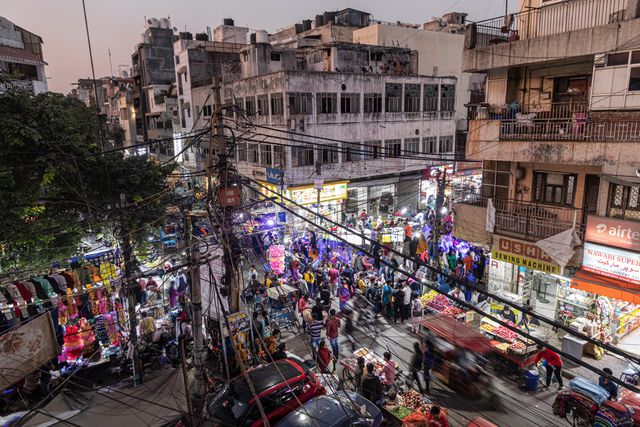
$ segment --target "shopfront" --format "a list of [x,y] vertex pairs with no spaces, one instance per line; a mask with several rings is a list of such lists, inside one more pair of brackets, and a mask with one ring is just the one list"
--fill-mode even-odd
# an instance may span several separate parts
[[455,165],[449,164],[429,168],[424,170],[422,179],[420,182],[420,208],[435,208],[435,202],[438,190],[438,180],[441,179],[443,173],[446,173],[445,202],[451,200],[459,202],[471,200],[478,194],[481,186],[482,178],[482,171],[478,168],[476,163],[461,162]]
[[554,315],[556,304],[556,288],[564,283],[568,285],[569,279],[562,276],[562,268],[557,264],[543,251],[532,243],[512,238],[495,235],[489,263],[488,278],[488,286],[490,291],[521,305],[529,305],[536,313],[550,317]]
[[[341,221],[345,206],[347,195],[348,181],[337,181],[339,182],[319,183],[312,185],[285,188],[282,195],[293,202],[283,201],[288,205],[297,204],[316,212],[318,199],[319,195],[320,202],[319,211],[321,215],[333,221]],[[263,183],[268,190],[263,189],[259,190],[267,195],[278,198],[280,195],[280,190],[278,186],[270,183]],[[313,222],[317,221],[316,215],[302,208],[298,208],[294,210],[300,215]],[[300,225],[306,227],[307,223],[298,217],[290,218],[294,226]]]
[[569,286],[564,287],[559,291],[558,300],[557,318],[567,324],[601,340],[617,343],[624,338],[627,345],[631,341],[640,343],[640,334],[632,334],[637,328],[640,321],[640,223],[601,217],[588,216],[586,227],[582,269],[573,277]]

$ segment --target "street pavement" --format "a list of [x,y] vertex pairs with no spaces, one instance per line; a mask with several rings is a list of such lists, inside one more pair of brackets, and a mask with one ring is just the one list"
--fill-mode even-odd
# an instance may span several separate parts
[[[436,403],[448,408],[448,418],[451,426],[465,426],[475,417],[482,417],[499,426],[539,427],[567,425],[566,421],[553,416],[551,406],[555,397],[557,388],[554,384],[549,390],[533,393],[525,391],[519,387],[521,380],[508,378],[498,378],[491,373],[502,407],[499,411],[486,401],[474,401],[454,392],[437,379],[431,385],[432,393],[430,397]],[[409,323],[392,325],[383,320],[382,331],[375,336],[367,331],[358,331],[355,335],[357,343],[373,351],[380,356],[387,350],[392,354],[392,359],[399,363],[404,375],[410,375],[409,363],[414,342],[422,338],[410,330]],[[283,339],[287,344],[287,350],[304,358],[310,358],[310,343],[305,333],[294,335],[290,332],[283,332]],[[345,336],[340,336],[340,353],[342,357],[351,357],[351,347]],[[337,364],[335,375],[341,378],[343,369]]]

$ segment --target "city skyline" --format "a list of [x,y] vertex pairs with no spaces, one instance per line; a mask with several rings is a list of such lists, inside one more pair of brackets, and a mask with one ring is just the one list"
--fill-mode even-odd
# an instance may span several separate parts
[[[480,20],[500,14],[505,6],[501,1],[487,0],[480,2],[468,0],[451,1],[446,3],[403,0],[403,7],[380,1],[368,2],[363,0],[347,2],[332,0],[319,4],[286,0],[266,2],[250,1],[251,7],[239,6],[233,3],[217,4],[200,0],[191,0],[189,9],[185,10],[184,4],[161,0],[130,3],[119,1],[109,3],[109,11],[101,10],[100,5],[90,1],[86,3],[95,68],[96,78],[110,75],[109,49],[114,75],[120,65],[131,66],[131,55],[148,18],[170,17],[172,26],[180,31],[205,32],[208,25],[212,29],[221,24],[224,17],[233,18],[237,26],[246,26],[254,30],[263,29],[272,32],[305,19],[309,19],[326,10],[337,10],[349,7],[369,12],[377,19],[384,21],[397,21],[421,24],[436,16],[452,11],[467,12],[470,20]],[[48,65],[46,69],[50,91],[67,93],[79,78],[91,78],[91,71],[81,2],[64,2],[25,0],[19,4],[7,5],[0,10],[0,15],[20,26],[41,36],[44,41],[44,57]],[[60,28],[60,22],[47,18],[55,15],[65,17],[65,26]],[[120,20],[120,24],[114,25],[114,20]],[[126,11],[117,7],[127,7]]]

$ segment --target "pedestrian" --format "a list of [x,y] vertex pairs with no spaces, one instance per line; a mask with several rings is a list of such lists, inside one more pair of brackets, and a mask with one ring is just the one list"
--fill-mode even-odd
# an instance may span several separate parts
[[265,338],[271,336],[271,331],[268,313],[267,310],[263,309],[261,313],[262,320],[263,324],[263,335]]
[[306,269],[303,277],[305,282],[306,282],[308,291],[311,298],[314,298],[317,292],[317,290],[315,284],[315,276],[309,267],[306,268]]
[[555,352],[538,344],[537,347],[538,352],[535,357],[533,364],[536,365],[543,358],[546,362],[546,387],[548,388],[551,383],[552,374],[554,375],[559,385],[558,390],[562,389],[563,383],[561,372],[563,364],[561,357]]
[[339,278],[339,270],[333,266],[328,270],[329,282],[329,287],[331,298],[335,297],[337,293]]
[[309,334],[310,338],[310,342],[312,349],[312,358],[315,360],[317,357],[317,351],[321,338],[321,332],[324,327],[324,322],[318,316],[314,314],[313,316],[313,320],[308,327]]
[[382,287],[382,302],[384,309],[384,313],[387,320],[391,320],[392,308],[392,292],[391,288],[386,281],[385,281]]
[[326,346],[326,342],[323,338],[319,344],[318,350],[317,361],[319,369],[321,373],[331,373],[330,366],[331,362],[333,359],[333,355]]
[[324,317],[324,310],[325,306],[323,304],[321,299],[320,298],[316,298],[315,303],[311,310],[312,315],[314,315],[318,317],[321,321]]
[[273,361],[275,361],[287,358],[286,348],[286,344],[283,342],[278,345],[277,351],[272,354],[271,357]]
[[146,279],[142,278],[141,277],[138,282],[140,294],[140,305],[144,307],[147,303],[147,283]]
[[365,361],[364,357],[360,356],[357,359],[357,366],[356,371],[354,375],[354,380],[356,391],[357,393],[362,394],[362,378],[365,372]]
[[483,250],[479,248],[477,265],[475,271],[476,278],[478,282],[482,280],[484,276],[486,265],[486,257]]
[[603,370],[605,375],[599,377],[599,386],[603,388],[609,392],[610,400],[617,400],[618,392],[618,386],[610,380],[612,379],[613,373],[611,369],[606,366]]
[[383,353],[384,365],[380,375],[384,377],[383,382],[384,386],[390,387],[395,384],[396,376],[396,366],[395,362],[391,359],[391,355],[388,351]]
[[341,323],[340,318],[336,317],[336,312],[334,308],[329,311],[329,316],[325,323],[326,325],[326,335],[329,340],[336,361],[339,357],[339,340],[338,340]]
[[423,377],[425,384],[424,389],[424,393],[428,395],[430,391],[431,371],[433,367],[435,356],[434,347],[430,340],[425,339],[423,349]]
[[457,255],[453,247],[451,247],[448,252],[446,256],[447,264],[449,268],[451,271],[455,271],[457,263]]
[[377,405],[381,405],[383,402],[383,388],[382,383],[379,377],[374,374],[374,365],[371,363],[367,363],[365,373],[363,374],[361,382],[362,396]]
[[414,333],[418,333],[420,328],[420,321],[422,320],[423,308],[423,304],[419,298],[414,298],[411,308],[412,324],[412,329]]
[[326,306],[330,306],[331,302],[331,298],[330,289],[327,283],[323,282],[320,288],[320,297],[322,304]]
[[420,393],[424,393],[418,373],[420,372],[423,366],[423,353],[419,342],[414,342],[414,352],[412,353],[410,365],[411,372],[414,380]]
[[403,319],[408,320],[411,316],[411,300],[413,291],[409,284],[408,280],[404,282],[403,293],[404,291],[403,306]]
[[140,334],[142,338],[142,340],[150,344],[153,342],[153,338],[156,328],[155,319],[147,312],[142,312],[141,319],[139,326],[140,330]]
[[433,405],[430,409],[428,414],[426,414],[426,426],[433,427],[449,427],[449,424],[447,420],[445,415],[439,406]]
[[404,307],[403,309],[405,295],[401,284],[397,284],[396,289],[393,295],[394,315],[394,319],[393,317],[394,324],[396,323],[399,318],[401,325],[404,321]]
[[339,305],[340,311],[344,311],[345,306],[349,300],[351,295],[347,282],[345,281],[340,288],[339,293],[338,291],[339,301]]
[[308,306],[308,296],[306,295],[302,295],[298,300],[297,309],[298,307],[298,313],[302,319],[302,326],[304,330],[306,326],[306,325],[304,317],[304,311],[307,310]]

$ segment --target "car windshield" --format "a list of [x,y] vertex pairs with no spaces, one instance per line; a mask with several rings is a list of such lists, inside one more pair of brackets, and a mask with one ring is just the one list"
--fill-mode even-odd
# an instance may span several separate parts
[[214,418],[224,422],[233,422],[241,420],[246,416],[251,406],[250,401],[253,399],[245,381],[241,380],[232,382],[223,388],[209,405],[209,413]]

